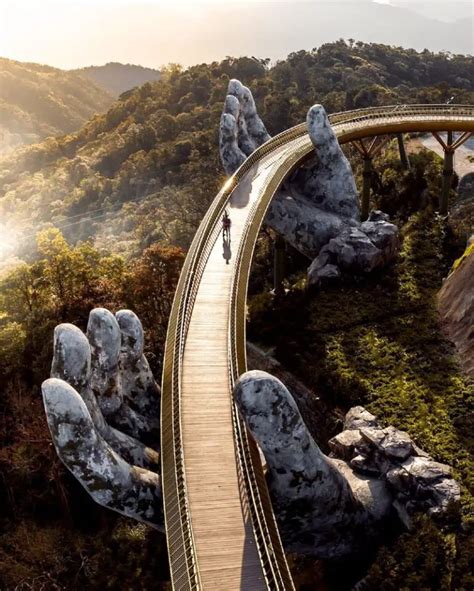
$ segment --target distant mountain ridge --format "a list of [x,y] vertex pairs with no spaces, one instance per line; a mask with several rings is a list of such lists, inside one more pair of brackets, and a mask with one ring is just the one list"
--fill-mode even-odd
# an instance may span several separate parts
[[[161,82],[145,84],[122,95],[107,112],[95,117],[75,133],[26,148],[0,160],[0,220],[30,236],[46,224],[64,225],[66,238],[72,241],[111,236],[113,250],[127,250],[134,239],[150,245],[154,241],[167,241],[184,247],[188,246],[183,236],[192,236],[214,193],[224,180],[217,148],[219,121],[230,78],[237,78],[249,85],[254,93],[260,113],[270,134],[274,135],[305,120],[309,105],[319,102],[330,112],[392,104],[444,103],[454,95],[457,103],[474,103],[473,79],[469,76],[473,61],[471,57],[421,52],[383,45],[340,40],[308,52],[300,50],[275,65],[249,57],[229,58],[220,63],[202,64],[186,69],[173,65],[164,70]],[[112,232],[112,222],[103,222],[111,210],[120,228]],[[140,226],[139,237],[132,230]]]
[[114,62],[110,62],[102,66],[91,66],[71,71],[87,77],[117,97],[124,92],[148,82],[156,81],[160,79],[161,75],[158,70],[137,65]]
[[74,73],[43,65],[20,62],[0,57],[0,154],[3,154],[18,146],[38,142],[49,136],[55,136],[76,131],[95,114],[105,112],[113,102],[112,94],[92,81]]

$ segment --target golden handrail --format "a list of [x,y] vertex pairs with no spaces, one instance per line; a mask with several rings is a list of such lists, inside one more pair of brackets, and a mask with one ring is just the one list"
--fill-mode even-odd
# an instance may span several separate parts
[[[208,257],[219,232],[219,221],[231,193],[254,164],[291,143],[283,158],[278,159],[273,175],[250,211],[237,255],[230,303],[229,348],[230,352],[229,365],[231,384],[246,370],[245,331],[245,309],[247,286],[253,252],[261,225],[272,197],[284,179],[313,149],[305,124],[300,124],[276,136],[257,149],[241,166],[215,198],[197,231],[185,261],[178,284],[169,321],[165,350],[162,383],[161,436],[162,478],[166,531],[172,583],[175,590],[202,590],[186,493],[186,476],[183,456],[180,412],[182,363],[185,344],[194,302]],[[292,590],[293,585],[276,524],[256,444],[247,432],[245,425],[234,407],[233,413],[234,433],[239,469],[244,481],[256,541],[267,586],[271,590]],[[340,143],[384,133],[427,131],[474,131],[474,106],[452,105],[396,105],[336,113],[329,117]]]

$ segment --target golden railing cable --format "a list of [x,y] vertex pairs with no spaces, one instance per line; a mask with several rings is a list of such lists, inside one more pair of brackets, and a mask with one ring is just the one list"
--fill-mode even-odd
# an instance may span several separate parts
[[[169,321],[165,350],[162,385],[161,440],[162,474],[165,520],[172,584],[175,591],[202,590],[186,491],[186,477],[183,453],[180,410],[182,363],[187,333],[200,280],[219,230],[218,224],[230,194],[254,164],[285,146],[291,145],[278,160],[273,175],[250,211],[237,255],[230,305],[229,350],[229,369],[231,386],[246,369],[245,334],[245,316],[246,294],[252,256],[259,230],[272,197],[284,179],[313,149],[304,123],[276,136],[255,151],[241,166],[215,198],[198,229],[189,251],[179,280]],[[252,524],[267,586],[272,590],[292,590],[293,585],[276,524],[256,444],[248,433],[234,406],[233,418],[238,467],[245,487]],[[474,107],[455,105],[398,105],[338,113],[330,116],[330,120],[341,143],[373,135],[413,131],[474,131]]]

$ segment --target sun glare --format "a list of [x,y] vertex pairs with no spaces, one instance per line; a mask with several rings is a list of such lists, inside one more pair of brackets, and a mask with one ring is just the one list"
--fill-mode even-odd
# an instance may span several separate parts
[[16,231],[10,229],[6,226],[4,224],[0,224],[0,262],[12,255],[18,245],[18,235]]

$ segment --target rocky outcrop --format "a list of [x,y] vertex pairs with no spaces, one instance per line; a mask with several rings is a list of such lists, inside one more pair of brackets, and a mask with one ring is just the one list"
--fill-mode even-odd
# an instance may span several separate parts
[[464,255],[457,263],[454,269],[445,281],[438,295],[438,309],[443,330],[451,341],[455,344],[463,370],[467,375],[474,379],[474,255],[474,242],[470,242]]
[[332,451],[331,456],[343,459],[357,473],[385,481],[392,496],[392,504],[404,524],[410,526],[410,516],[418,512],[433,514],[441,513],[453,502],[459,501],[460,495],[459,485],[452,477],[450,467],[437,462],[427,454],[417,447],[407,433],[396,429],[392,426],[383,428],[372,414],[359,406],[351,409],[346,416],[343,431],[328,442]]
[[314,259],[308,270],[308,284],[313,285],[322,285],[340,277],[343,272],[362,274],[372,272],[374,269],[384,267],[395,258],[399,247],[398,230],[396,226],[388,222],[388,216],[378,211],[372,211],[368,220],[358,227],[351,227],[344,230],[335,238],[331,239],[320,251],[318,256]]
[[[277,192],[269,208],[265,222],[295,248],[312,260],[322,252],[321,259],[314,261],[308,277],[310,284],[320,285],[328,279],[335,279],[346,273],[366,273],[386,264],[396,256],[398,232],[396,226],[388,222],[387,216],[379,216],[361,224],[360,219],[358,194],[350,165],[342,150],[332,129],[324,109],[321,105],[315,105],[308,111],[307,122],[308,132],[315,149],[314,157],[290,176]],[[256,111],[255,103],[249,90],[238,81],[231,80],[221,119],[220,134],[220,155],[226,174],[232,174],[256,148],[270,138]]]

